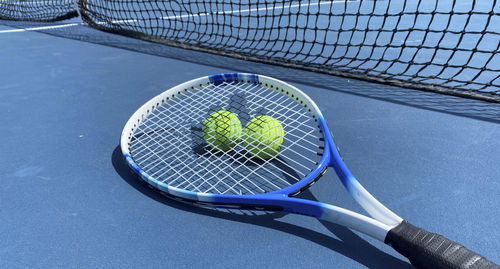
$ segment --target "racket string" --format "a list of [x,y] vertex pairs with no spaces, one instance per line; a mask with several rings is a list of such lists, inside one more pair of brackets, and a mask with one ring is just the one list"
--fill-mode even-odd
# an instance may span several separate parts
[[[307,175],[317,163],[317,152],[322,143],[318,127],[305,107],[294,100],[282,93],[262,87],[258,84],[242,83],[225,83],[217,86],[209,84],[174,97],[164,105],[155,108],[141,123],[135,131],[130,147],[133,158],[142,169],[155,178],[170,185],[191,191],[239,194],[253,194],[279,190],[296,182]],[[231,152],[218,152],[210,149],[204,142],[200,131],[204,119],[210,112],[227,107],[240,116],[243,122],[249,122],[251,115],[268,114],[284,124],[286,138],[279,155],[269,160],[259,160],[249,157],[240,141]],[[198,146],[200,151],[193,153]]]
[[[211,174],[215,177],[219,177],[219,175],[217,174]],[[244,176],[244,175],[241,174],[237,176],[240,178]],[[161,117],[160,116],[159,121],[164,121],[161,119],[166,117]],[[195,182],[190,182],[190,185],[196,185],[193,183],[197,183]],[[227,174],[224,176],[228,177],[232,175],[231,174]],[[274,185],[276,188],[279,187],[273,184],[271,185]],[[210,189],[211,189],[215,186],[212,185]],[[265,191],[262,189],[260,189],[260,191]],[[161,178],[161,175],[157,175],[155,176],[160,176]],[[189,182],[189,179],[186,180]],[[224,181],[221,182],[224,183]],[[221,171],[223,171],[222,169]],[[237,171],[236,169],[235,171]],[[208,172],[210,172],[209,170]],[[276,174],[275,176],[277,176]],[[177,187],[179,187],[178,185]],[[258,187],[257,185],[256,187]],[[229,189],[231,189],[230,187]]]
[[[164,175],[162,174],[155,174],[151,176],[162,178],[161,177]],[[164,121],[165,116],[163,117],[158,117],[158,121],[160,122]],[[208,170],[209,174],[212,174],[212,176],[217,177],[219,177],[219,175],[217,174],[210,173],[210,170]],[[184,164],[184,166],[188,167],[192,167],[191,166],[190,164]],[[149,133],[149,130],[143,130],[143,132],[148,133]],[[233,176],[230,174],[226,174],[226,178],[227,177]],[[240,174],[241,175],[238,175],[240,178],[244,176]],[[212,184],[210,189],[211,189],[214,187]],[[194,185],[192,181],[190,185]],[[231,189],[230,185],[229,187],[228,185],[228,189]],[[265,191],[262,189],[260,189],[260,191]],[[165,153],[167,154],[171,153],[169,152]],[[224,181],[220,181],[223,183],[224,185]],[[196,172],[192,170],[191,172]],[[276,188],[277,186],[273,184]],[[154,129],[156,128],[152,128],[150,129]],[[154,163],[156,162],[152,162],[150,163]],[[202,178],[204,177],[200,177],[198,178]],[[205,184],[206,182],[202,183]],[[155,138],[151,139],[154,140],[154,139]],[[203,164],[202,167],[204,167]],[[188,182],[190,181],[188,180],[187,180]],[[171,167],[174,168],[176,167]],[[221,171],[223,171],[222,169]],[[258,187],[257,185],[256,187]],[[161,115],[161,112],[160,113]],[[168,125],[168,122],[167,123]]]
[[[175,154],[179,149],[174,147],[170,151],[161,145],[158,146],[167,151],[162,155],[173,156],[178,163],[180,167],[187,167],[189,171],[192,175],[198,175],[199,171],[192,169],[195,163],[192,162],[190,163],[186,163]],[[156,157],[153,161],[149,162],[156,165],[164,164],[168,164],[165,167],[165,172],[161,173],[162,169],[154,172],[151,176],[160,179],[167,173],[172,170],[176,170],[177,167],[168,166],[169,163],[164,162],[162,157],[160,157],[161,163],[156,162]],[[211,172],[211,170],[206,170],[207,173],[214,178],[218,175]],[[188,145],[182,141],[184,140],[180,140],[176,141],[186,146],[185,148],[189,148],[189,145]],[[204,163],[198,163],[197,166],[201,167],[205,167]],[[201,191],[192,183],[189,185],[194,185],[196,191]],[[208,180],[199,185],[208,184]],[[207,178],[210,179],[210,177],[201,177],[200,175],[199,179]],[[228,188],[232,187],[223,182],[221,183],[227,185],[227,189]],[[144,168],[149,168],[149,170],[153,170],[145,165],[144,164]],[[164,121],[161,116],[158,121]],[[147,127],[155,131],[156,128]],[[184,181],[190,182],[188,177]],[[197,159],[193,159],[196,163]],[[143,131],[149,131],[148,129]],[[187,173],[182,173],[185,175]],[[149,159],[144,160],[148,161]],[[172,184],[173,182],[168,183]],[[156,154],[153,156],[157,156]],[[141,162],[138,163],[142,164]],[[213,187],[212,185],[209,186]]]

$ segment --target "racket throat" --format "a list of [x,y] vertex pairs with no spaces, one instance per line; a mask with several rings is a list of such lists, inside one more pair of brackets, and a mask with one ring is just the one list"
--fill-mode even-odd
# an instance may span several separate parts
[[315,217],[322,220],[341,225],[371,236],[383,242],[388,232],[392,227],[385,224],[379,221],[349,210],[339,207],[315,201],[299,199],[297,198],[289,198],[281,201],[285,212],[293,213]]
[[357,203],[361,205],[366,212],[375,219],[385,224],[393,227],[401,223],[404,220],[390,210],[380,202],[366,190],[352,174],[345,164],[337,150],[332,136],[330,135],[325,138],[331,143],[325,150],[325,154],[329,154],[326,158],[330,160],[328,165],[334,168],[337,175],[351,196],[355,199]]

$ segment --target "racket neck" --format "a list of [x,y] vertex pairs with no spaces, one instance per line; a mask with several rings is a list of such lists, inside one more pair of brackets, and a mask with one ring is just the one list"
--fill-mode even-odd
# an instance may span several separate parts
[[283,207],[283,211],[298,214],[312,216],[325,221],[342,225],[368,235],[383,242],[385,239],[387,234],[392,227],[389,226],[379,221],[360,214],[340,207],[315,201],[293,198],[289,198],[281,200],[277,200],[270,202],[273,204],[279,204]]

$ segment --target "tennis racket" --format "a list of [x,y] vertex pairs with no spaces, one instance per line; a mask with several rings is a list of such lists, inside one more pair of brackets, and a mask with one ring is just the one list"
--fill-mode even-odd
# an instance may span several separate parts
[[[127,163],[136,174],[153,188],[172,198],[199,205],[250,210],[280,211],[305,215],[342,225],[368,235],[384,242],[409,259],[412,264],[419,268],[500,268],[491,261],[442,236],[414,226],[401,218],[375,199],[354,177],[343,162],[320,110],[308,96],[298,89],[282,81],[261,75],[238,73],[227,73],[198,78],[174,87],[153,98],[136,111],[125,125],[121,137],[121,149]],[[284,133],[278,145],[279,152],[269,158],[260,158],[254,154],[250,154],[245,136],[241,137],[230,150],[218,150],[207,143],[203,135],[204,120],[212,113],[221,110],[228,111],[237,115],[243,127],[258,116],[267,115],[281,123]],[[371,218],[343,208],[315,201],[293,197],[307,188],[319,179],[329,167],[333,167],[344,186],[353,198],[364,208]]]

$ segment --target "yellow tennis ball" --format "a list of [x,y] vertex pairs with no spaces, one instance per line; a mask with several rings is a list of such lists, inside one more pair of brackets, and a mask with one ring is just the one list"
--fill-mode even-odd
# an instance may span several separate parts
[[279,121],[267,115],[266,115],[256,117],[248,122],[243,132],[243,143],[249,153],[255,157],[258,157],[266,160],[278,155],[284,140],[284,129]]
[[211,113],[205,120],[202,129],[203,137],[206,143],[215,149],[225,151],[229,150],[234,147],[241,138],[242,128],[241,123],[236,114],[230,112],[225,110],[222,110]]

